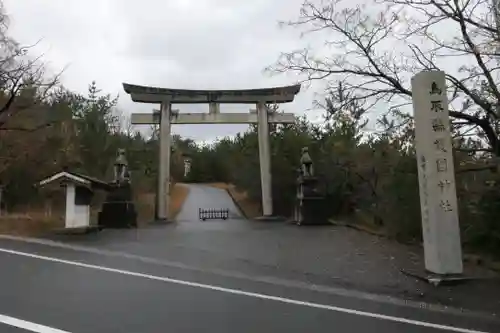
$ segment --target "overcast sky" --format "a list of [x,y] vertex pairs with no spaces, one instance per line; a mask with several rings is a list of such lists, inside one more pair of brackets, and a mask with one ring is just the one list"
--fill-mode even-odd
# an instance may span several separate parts
[[[254,0],[250,1],[234,0],[131,0],[3,0],[11,22],[10,34],[24,45],[41,41],[34,51],[44,54],[54,72],[67,66],[63,79],[64,85],[73,90],[85,93],[89,83],[94,79],[103,91],[120,95],[120,107],[125,113],[150,111],[155,105],[133,103],[122,89],[121,82],[172,88],[201,89],[224,89],[255,88],[294,84],[298,79],[292,75],[271,76],[262,73],[265,67],[275,62],[281,52],[305,46],[311,40],[300,40],[298,31],[279,29],[277,21],[297,18],[302,0]],[[174,127],[174,132],[198,140],[209,140],[243,131],[246,126],[222,125],[180,125]],[[319,111],[306,111],[311,108],[315,93],[314,88],[302,89],[295,102],[283,105],[285,111],[300,114],[307,112],[312,119],[318,119]],[[199,112],[205,110],[199,106],[183,105],[179,112]],[[221,107],[222,112],[234,106]],[[237,111],[245,111],[249,106],[244,106]]]

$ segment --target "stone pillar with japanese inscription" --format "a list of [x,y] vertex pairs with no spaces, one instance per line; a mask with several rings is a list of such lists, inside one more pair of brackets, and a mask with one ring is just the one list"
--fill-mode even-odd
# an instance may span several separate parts
[[414,76],[411,81],[415,126],[415,139],[417,156],[422,225],[426,270],[436,274],[461,274],[463,270],[459,223],[452,146],[448,105],[446,90],[445,73],[441,71],[423,71]]

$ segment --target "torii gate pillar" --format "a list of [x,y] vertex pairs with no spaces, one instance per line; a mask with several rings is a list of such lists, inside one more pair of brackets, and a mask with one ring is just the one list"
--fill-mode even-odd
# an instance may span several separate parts
[[268,112],[265,103],[257,103],[258,127],[258,135],[259,157],[261,181],[262,201],[262,212],[264,217],[271,216],[273,215],[272,186],[271,160],[270,143],[270,136],[268,118]]
[[158,182],[156,200],[156,204],[155,219],[161,221],[168,221],[168,214],[170,206],[170,168],[171,146],[171,103],[167,101],[161,103],[160,115],[159,138],[159,154],[158,177]]

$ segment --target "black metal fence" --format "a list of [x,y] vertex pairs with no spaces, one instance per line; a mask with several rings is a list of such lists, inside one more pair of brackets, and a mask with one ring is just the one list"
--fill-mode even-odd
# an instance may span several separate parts
[[203,221],[210,219],[220,219],[225,220],[229,218],[229,209],[205,209],[199,208],[199,219]]

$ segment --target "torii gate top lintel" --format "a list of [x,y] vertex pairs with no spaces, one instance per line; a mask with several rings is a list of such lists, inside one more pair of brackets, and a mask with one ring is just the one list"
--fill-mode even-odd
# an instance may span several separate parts
[[263,103],[285,103],[292,102],[297,94],[300,92],[301,84],[270,88],[230,90],[198,90],[174,89],[144,86],[123,83],[123,87],[126,93],[131,95],[132,101],[143,103],[156,103],[169,102],[173,104],[222,103],[247,104]]

